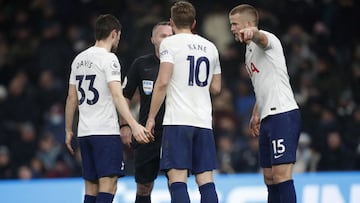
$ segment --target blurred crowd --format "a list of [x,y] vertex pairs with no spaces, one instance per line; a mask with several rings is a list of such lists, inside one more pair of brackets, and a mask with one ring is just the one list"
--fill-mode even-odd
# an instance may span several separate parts
[[[208,0],[206,1],[191,1],[197,8],[197,26],[194,32],[203,35],[215,43],[219,50],[223,75],[223,89],[221,94],[213,98],[214,113],[213,117],[219,164],[218,173],[259,173],[257,138],[250,137],[247,127],[255,99],[250,80],[244,67],[244,45],[235,42],[229,28],[228,11],[234,6],[241,3],[250,3],[259,8],[260,18],[260,29],[271,31],[279,37],[282,42],[287,61],[289,75],[296,99],[302,112],[303,126],[298,149],[298,159],[294,170],[299,173],[311,171],[341,171],[360,170],[360,28],[357,24],[360,19],[360,2],[355,0],[266,0],[260,1]],[[120,46],[116,54],[121,62],[124,75],[135,57],[154,51],[149,39],[153,25],[160,21],[169,19],[169,8],[174,1],[152,0],[0,0],[0,179],[20,179],[74,177],[81,177],[81,161],[78,149],[75,156],[71,156],[64,147],[64,107],[67,91],[70,65],[75,55],[86,48],[93,45],[93,21],[99,14],[111,13],[119,18],[123,26]],[[133,175],[133,158],[131,149],[124,147],[127,174]],[[133,112],[137,112],[138,98],[131,105]]]

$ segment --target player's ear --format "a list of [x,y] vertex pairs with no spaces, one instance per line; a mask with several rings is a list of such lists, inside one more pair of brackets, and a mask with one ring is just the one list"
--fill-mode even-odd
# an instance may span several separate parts
[[151,40],[151,42],[154,46],[155,42],[154,37],[152,35]]
[[170,25],[172,28],[176,25],[175,24],[172,18],[170,18]]
[[120,32],[119,32],[115,29],[113,29],[110,34],[112,39],[116,38],[119,33],[120,35]]
[[196,25],[196,20],[194,20],[191,26],[191,30],[194,30]]

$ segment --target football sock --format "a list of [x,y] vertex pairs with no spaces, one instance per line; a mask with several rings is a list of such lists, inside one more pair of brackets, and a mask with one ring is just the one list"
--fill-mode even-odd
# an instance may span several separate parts
[[279,192],[280,199],[279,203],[296,203],[296,193],[293,180],[289,180],[278,184],[277,183]]
[[151,199],[149,194],[149,196],[144,196],[136,195],[136,198],[135,203],[151,203]]
[[190,200],[189,195],[187,189],[187,184],[183,182],[173,182],[170,187],[171,203],[190,203]]
[[279,194],[278,185],[276,184],[272,184],[274,185],[267,185],[268,193],[268,203],[280,203],[280,198]]
[[85,194],[84,199],[84,203],[96,203],[96,196],[93,196]]
[[112,203],[114,196],[114,195],[110,193],[100,192],[99,192],[96,199],[96,203]]
[[207,183],[199,187],[199,189],[201,197],[201,203],[218,203],[218,197],[215,189],[215,185],[212,181],[211,183]]

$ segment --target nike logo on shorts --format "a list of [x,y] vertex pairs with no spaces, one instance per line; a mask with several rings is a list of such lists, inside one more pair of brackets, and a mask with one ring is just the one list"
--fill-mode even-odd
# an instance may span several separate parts
[[274,155],[274,159],[277,159],[283,156],[285,154],[281,154],[277,155]]

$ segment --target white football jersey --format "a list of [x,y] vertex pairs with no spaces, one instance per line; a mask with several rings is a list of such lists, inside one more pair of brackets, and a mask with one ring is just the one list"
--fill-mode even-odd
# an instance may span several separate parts
[[212,129],[212,107],[209,89],[213,75],[221,73],[218,50],[213,43],[198,35],[181,33],[165,38],[160,45],[160,62],[168,62],[173,64],[173,73],[167,90],[165,108],[165,113],[163,123],[165,125],[185,125],[198,127]]
[[245,60],[246,68],[251,78],[261,119],[265,118],[267,116],[285,112],[299,108],[294,98],[294,94],[290,85],[288,73],[282,46],[280,40],[274,35],[268,32],[260,30],[268,37],[268,44],[264,49],[257,46],[254,42],[250,42],[246,47],[246,51]]
[[78,136],[101,135],[119,134],[120,133],[117,113],[108,84],[111,81],[120,81],[121,76],[120,71],[121,68],[118,59],[115,54],[108,52],[106,49],[98,47],[91,47],[76,56],[71,66],[71,72],[69,82],[69,84],[75,85],[78,91],[79,107],[79,113]]

